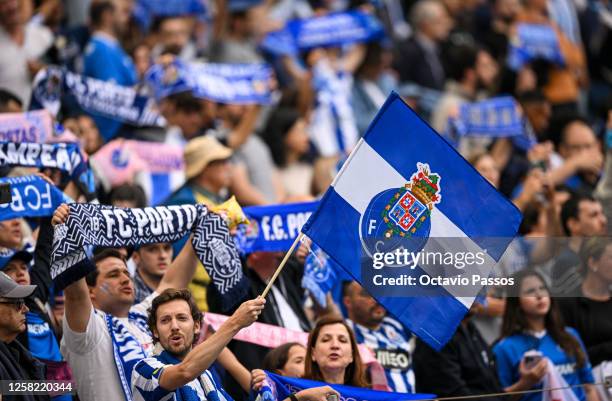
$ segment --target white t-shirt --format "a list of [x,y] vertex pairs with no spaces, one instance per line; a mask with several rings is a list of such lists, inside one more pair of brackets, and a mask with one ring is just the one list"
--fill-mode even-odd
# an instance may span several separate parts
[[[106,325],[106,314],[93,308],[85,332],[81,333],[75,332],[70,329],[64,316],[63,321],[63,336],[60,348],[62,354],[71,367],[77,390],[80,399],[89,401],[124,400],[124,396],[118,372],[115,365],[112,341]],[[150,335],[129,322],[127,317],[121,319],[129,331],[141,344],[146,354],[150,355],[153,349],[153,344]],[[147,310],[151,305],[152,300],[159,294],[154,292],[140,303],[135,305],[130,309],[130,313],[136,313],[147,316]]]

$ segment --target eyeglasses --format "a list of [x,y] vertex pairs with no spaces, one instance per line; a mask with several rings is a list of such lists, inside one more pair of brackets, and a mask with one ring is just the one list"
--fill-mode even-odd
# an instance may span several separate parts
[[5,300],[0,300],[0,304],[13,305],[14,308],[18,311],[22,310],[25,305],[25,300],[21,299],[9,300],[3,299]]

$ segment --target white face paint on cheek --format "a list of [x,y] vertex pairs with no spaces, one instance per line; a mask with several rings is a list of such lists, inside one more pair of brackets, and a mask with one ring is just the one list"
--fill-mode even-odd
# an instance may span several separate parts
[[100,287],[100,290],[108,294],[110,294],[110,288],[108,284],[106,283],[102,283]]

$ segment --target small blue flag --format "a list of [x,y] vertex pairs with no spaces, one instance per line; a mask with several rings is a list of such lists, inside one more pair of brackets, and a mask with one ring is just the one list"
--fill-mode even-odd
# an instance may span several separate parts
[[509,67],[515,70],[521,69],[523,65],[534,59],[541,58],[559,66],[565,66],[565,61],[560,49],[559,39],[553,27],[549,25],[539,24],[527,24],[523,23],[517,25],[517,30],[515,35],[510,39],[509,46],[509,50],[507,62]]

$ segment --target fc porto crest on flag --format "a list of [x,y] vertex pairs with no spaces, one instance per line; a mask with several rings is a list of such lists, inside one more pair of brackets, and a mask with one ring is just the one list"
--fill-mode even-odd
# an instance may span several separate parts
[[429,164],[417,162],[415,171],[412,175],[410,181],[400,188],[391,188],[377,194],[371,201],[362,217],[361,226],[361,232],[362,244],[367,254],[371,255],[376,252],[388,252],[403,248],[413,251],[417,251],[422,248],[429,236],[431,225],[430,218],[432,210],[442,200],[441,175],[431,171]]

